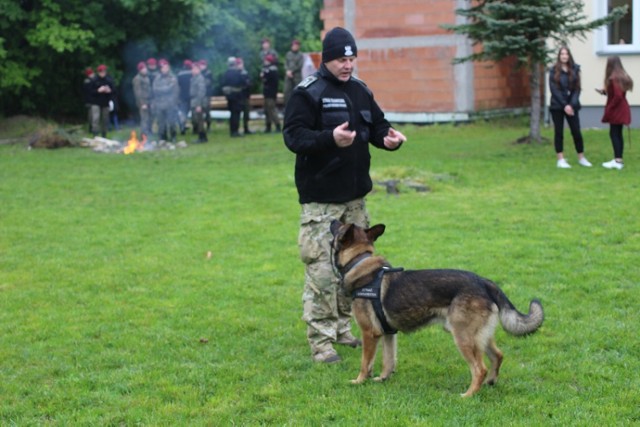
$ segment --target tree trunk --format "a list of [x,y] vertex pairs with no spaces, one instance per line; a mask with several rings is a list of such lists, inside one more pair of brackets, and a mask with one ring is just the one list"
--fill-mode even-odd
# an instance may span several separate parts
[[538,143],[542,142],[541,131],[540,133],[541,115],[541,67],[539,63],[533,63],[531,67],[530,82],[531,101],[530,124],[529,141]]

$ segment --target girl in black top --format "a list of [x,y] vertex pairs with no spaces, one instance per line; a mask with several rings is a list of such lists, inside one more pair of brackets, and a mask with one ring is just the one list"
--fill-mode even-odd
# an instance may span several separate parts
[[571,167],[564,157],[563,150],[563,129],[565,117],[570,129],[578,157],[578,164],[589,168],[593,165],[584,157],[584,145],[580,127],[579,113],[580,107],[579,99],[581,86],[580,81],[580,66],[575,63],[568,47],[561,47],[558,53],[557,62],[549,69],[549,85],[551,93],[550,112],[554,125],[554,143],[557,156],[557,168],[567,168]]

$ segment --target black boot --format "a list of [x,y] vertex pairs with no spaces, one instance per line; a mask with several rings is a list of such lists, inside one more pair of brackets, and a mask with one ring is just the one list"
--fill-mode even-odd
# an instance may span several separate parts
[[280,133],[281,131],[281,126],[278,122],[278,124],[276,124],[276,132]]
[[267,133],[271,133],[271,124],[267,124],[264,132]]
[[204,143],[208,142],[208,140],[207,136],[205,132],[200,132],[199,134],[198,143]]

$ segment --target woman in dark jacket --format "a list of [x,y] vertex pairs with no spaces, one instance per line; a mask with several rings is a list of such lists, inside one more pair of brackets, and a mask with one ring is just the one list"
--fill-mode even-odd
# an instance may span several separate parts
[[568,47],[561,47],[558,53],[557,62],[549,69],[549,85],[551,94],[550,107],[550,112],[554,125],[554,143],[557,156],[557,168],[567,168],[571,167],[564,157],[563,150],[563,129],[565,117],[570,128],[578,158],[578,164],[589,168],[593,165],[584,157],[584,145],[580,127],[579,113],[580,107],[579,97],[581,88],[580,81],[580,67],[575,63]]
[[608,169],[622,169],[624,165],[623,162],[623,134],[622,129],[624,125],[629,125],[631,121],[630,107],[626,98],[626,92],[633,89],[633,81],[623,67],[619,56],[610,56],[607,61],[604,84],[605,89],[598,91],[607,97],[602,123],[610,123],[610,137],[614,152],[614,159],[601,165]]

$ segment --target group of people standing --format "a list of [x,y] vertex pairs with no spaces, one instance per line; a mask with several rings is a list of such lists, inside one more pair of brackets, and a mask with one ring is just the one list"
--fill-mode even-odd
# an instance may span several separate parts
[[115,95],[116,93],[114,80],[107,73],[108,67],[101,63],[96,69],[96,73],[92,68],[85,69],[85,79],[83,83],[84,100],[87,110],[90,132],[95,136],[100,135],[105,138],[108,129],[110,118],[110,113],[114,109]]
[[[253,133],[249,128],[249,115],[251,107],[250,100],[250,92],[251,82],[250,77],[245,68],[243,59],[238,57],[229,57],[227,61],[228,67],[222,79],[222,91],[227,100],[228,108],[230,112],[230,136],[235,137],[240,137],[240,116],[243,115],[244,135]],[[270,39],[266,38],[262,40],[260,54],[262,68],[259,75],[262,82],[265,118],[265,134],[273,131],[280,132],[282,127],[277,106],[277,97],[280,78],[278,67],[278,54],[271,46]],[[290,51],[285,55],[284,102],[286,103],[292,91],[302,80],[302,71],[304,64],[304,56],[300,49],[300,44],[299,40],[292,40]]]
[[206,60],[192,61],[187,59],[183,63],[183,69],[176,75],[172,72],[169,62],[165,59],[148,58],[148,60],[139,62],[137,66],[138,72],[132,82],[135,101],[139,112],[141,132],[148,135],[153,134],[155,124],[160,140],[175,141],[179,129],[183,135],[186,131],[186,120],[190,110],[193,132],[198,135],[197,143],[203,143],[208,141],[207,134],[209,123],[209,100],[212,89],[212,79]]
[[[172,72],[170,63],[165,59],[150,58],[137,64],[137,72],[132,81],[133,93],[140,121],[140,132],[147,135],[157,134],[160,139],[174,142],[178,133],[186,134],[187,122],[190,114],[194,134],[198,135],[197,143],[208,142],[207,132],[210,127],[210,101],[213,94],[213,79],[206,60],[193,61],[188,59],[183,61],[182,69],[176,73]],[[229,124],[231,137],[243,136],[239,130],[242,115],[245,135],[253,133],[249,127],[251,105],[250,101],[252,82],[241,57],[229,57],[227,61],[228,67],[222,77],[221,86],[227,101],[227,107],[231,114]],[[95,74],[92,68],[87,69],[84,85],[84,94],[91,131],[95,136],[99,135],[105,136],[108,128],[110,111],[115,100],[116,88],[114,81],[107,73],[107,65],[99,65]],[[277,105],[277,99],[280,77],[278,69],[278,54],[271,46],[269,38],[262,39],[260,54],[262,67],[259,75],[262,83],[265,115],[265,132],[280,132],[282,128]],[[284,96],[286,102],[291,92],[301,81],[305,59],[298,40],[293,40],[285,58]]]
[[[581,107],[579,99],[581,90],[580,67],[574,60],[569,49],[562,46],[559,50],[556,62],[549,70],[549,84],[551,96],[549,109],[554,126],[554,144],[557,157],[557,167],[565,169],[572,167],[564,157],[563,146],[563,128],[565,119],[571,132],[580,165],[587,167],[593,166],[584,155],[584,143],[580,127],[579,112]],[[630,107],[626,97],[626,92],[633,90],[633,81],[624,68],[619,56],[610,56],[607,61],[604,80],[602,89],[595,89],[601,94],[607,96],[602,122],[610,125],[609,133],[613,148],[614,158],[610,161],[602,163],[604,168],[621,170],[624,166],[623,157],[624,142],[622,129],[624,125],[629,125],[631,121]]]

